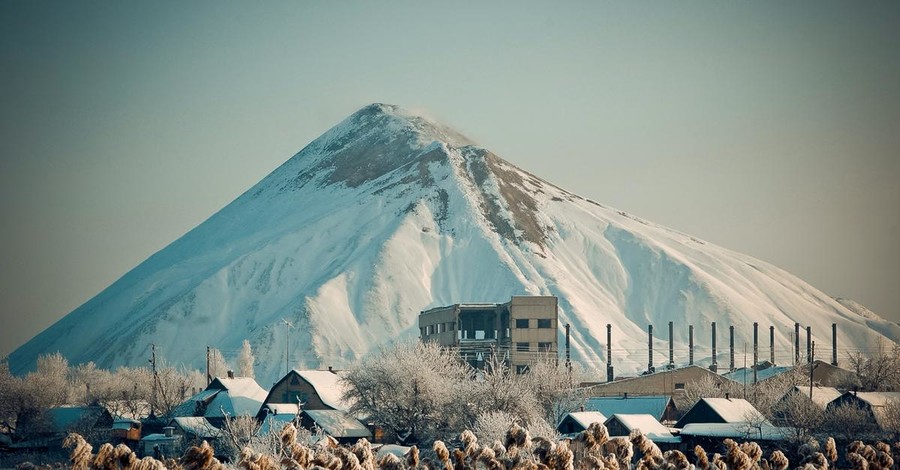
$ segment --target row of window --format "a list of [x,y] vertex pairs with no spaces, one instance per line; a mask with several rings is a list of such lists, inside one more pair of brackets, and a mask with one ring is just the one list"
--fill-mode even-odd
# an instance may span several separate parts
[[[520,329],[525,329],[530,328],[531,319],[515,319],[515,328]],[[536,319],[537,325],[536,327],[540,329],[548,328],[552,328],[552,319]]]
[[[516,342],[516,351],[522,352],[526,352],[531,351],[531,343],[527,342]],[[540,352],[547,352],[551,351],[552,346],[552,342],[538,342],[536,350]]]
[[[422,336],[437,334],[449,331],[454,331],[456,327],[455,322],[445,322],[432,325],[428,325],[424,327],[420,327],[420,332]],[[520,329],[526,329],[530,328],[531,320],[536,320],[536,328],[541,329],[547,329],[552,328],[552,319],[515,319],[515,328]],[[506,335],[509,336],[509,329],[506,329]],[[464,334],[461,338],[466,339]],[[476,339],[484,339],[484,337],[480,338],[473,338]],[[480,329],[482,335],[485,333]]]

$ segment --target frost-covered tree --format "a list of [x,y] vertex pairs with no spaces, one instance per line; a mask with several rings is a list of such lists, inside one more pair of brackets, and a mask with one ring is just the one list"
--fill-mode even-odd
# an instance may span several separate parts
[[221,351],[215,348],[211,348],[209,352],[209,372],[212,378],[221,377],[226,377],[229,370],[233,370],[227,362],[221,352]]
[[425,344],[416,341],[399,343],[389,347],[383,347],[364,358],[348,370],[343,380],[347,387],[344,398],[352,403],[351,413],[368,415],[370,420],[381,425],[390,437],[410,436],[422,442],[428,442],[436,438],[457,435],[463,427],[468,413],[467,395],[472,385],[470,368],[457,359],[455,354],[431,343]]
[[798,392],[790,392],[772,406],[772,422],[793,430],[793,438],[799,442],[804,440],[808,435],[818,432],[825,421],[825,414],[824,410],[803,394]]
[[865,355],[860,352],[848,355],[848,367],[857,375],[859,389],[865,391],[891,391],[900,390],[900,344],[893,343],[889,345],[883,340],[878,343],[876,351],[872,354]]
[[242,344],[242,348],[238,358],[238,376],[255,378],[254,365],[255,359],[253,355],[251,346],[249,341],[245,339]]

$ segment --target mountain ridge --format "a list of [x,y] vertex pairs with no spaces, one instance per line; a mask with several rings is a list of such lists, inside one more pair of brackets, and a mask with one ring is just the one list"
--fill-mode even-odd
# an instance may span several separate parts
[[[298,327],[291,333],[292,361],[300,367],[343,366],[379,344],[416,334],[417,312],[435,306],[474,301],[505,302],[511,295],[540,294],[560,296],[560,322],[573,324],[573,358],[599,370],[605,360],[605,323],[614,324],[614,345],[616,370],[637,371],[646,365],[646,324],[677,321],[695,324],[698,362],[710,352],[703,345],[711,321],[734,324],[739,340],[747,341],[753,322],[778,325],[777,347],[787,350],[794,320],[806,325],[840,323],[841,345],[860,348],[876,337],[900,338],[900,326],[874,318],[865,318],[781,269],[570,193],[519,168],[447,127],[393,105],[370,104],[343,120],[207,220],[124,275],[105,290],[9,355],[11,368],[20,373],[31,368],[38,354],[58,349],[75,363],[91,360],[104,367],[144,363],[151,342],[171,361],[202,366],[206,345],[234,351],[248,337],[256,353],[258,377],[273,378],[281,368],[288,334],[280,322],[285,318]],[[813,335],[828,344],[831,329],[823,327]],[[679,351],[684,351],[687,332],[675,332]]]

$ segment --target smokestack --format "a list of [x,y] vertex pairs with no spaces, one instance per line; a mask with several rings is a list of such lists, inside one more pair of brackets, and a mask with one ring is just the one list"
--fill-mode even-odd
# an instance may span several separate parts
[[837,356],[838,358],[837,337],[837,327],[836,323],[832,323],[832,334],[833,338],[832,345],[832,360],[831,364],[834,366],[838,366],[838,361]]
[[806,329],[807,349],[807,363],[811,363],[812,361],[812,348],[811,331],[811,327],[807,325]]
[[775,339],[774,326],[770,324],[770,361],[774,367],[775,364]]
[[757,383],[757,376],[758,354],[758,323],[754,321],[753,326],[753,384]]
[[730,357],[729,366],[729,370],[734,372],[735,368],[735,360],[734,337],[734,327],[732,324],[729,328],[729,348],[730,352],[729,359]]
[[673,327],[673,322],[669,321],[668,325],[669,329],[669,360],[668,369],[675,369],[674,360],[674,350]]
[[607,382],[612,382],[614,378],[614,372],[612,363],[611,344],[611,324],[607,324]]
[[570,324],[566,322],[565,329],[565,341],[566,359],[565,363],[567,372],[571,373],[570,349]]
[[712,340],[712,362],[709,368],[712,372],[717,372],[717,364],[716,355],[717,357],[716,348],[716,322],[712,322],[712,328],[711,332]]
[[647,372],[651,373],[655,372],[653,365],[653,327],[651,323],[648,327],[648,368]]
[[795,322],[794,347],[794,355],[795,353],[794,362],[795,365],[799,364],[800,358],[800,336],[799,338],[800,332],[800,327],[799,323]]
[[693,365],[694,361],[694,336],[693,338],[694,329],[693,325],[689,325],[689,365]]

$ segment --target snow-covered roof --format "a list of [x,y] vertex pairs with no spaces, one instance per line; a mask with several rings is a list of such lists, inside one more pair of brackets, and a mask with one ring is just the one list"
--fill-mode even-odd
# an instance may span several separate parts
[[889,402],[894,401],[900,402],[900,392],[846,392],[848,393],[852,393],[859,399],[867,403],[873,407],[882,407],[888,404]]
[[371,438],[371,433],[365,425],[345,411],[339,410],[306,410],[302,413],[307,416],[320,427],[329,435],[340,438],[360,438],[362,437]]
[[727,423],[734,423],[745,422],[752,418],[756,419],[761,416],[758,410],[746,400],[742,399],[728,398],[702,398],[700,402],[704,402],[714,411]]
[[253,378],[247,377],[225,378],[218,377],[210,385],[208,389],[215,387],[217,381],[221,388],[227,391],[231,397],[243,397],[252,399],[262,403],[269,392],[262,388]]
[[384,455],[388,454],[392,454],[402,459],[406,457],[411,447],[393,444],[385,444],[378,447],[376,451],[376,460],[380,460]]
[[638,429],[651,440],[655,442],[670,442],[668,443],[680,442],[680,438],[672,434],[669,429],[661,424],[654,416],[647,414],[615,414],[604,423],[608,426],[611,421],[616,420],[622,424],[627,430],[631,431]]
[[206,439],[215,439],[222,436],[222,432],[211,424],[205,417],[175,417],[170,422],[171,426],[181,429],[184,433],[193,435],[199,438]]
[[310,384],[315,390],[324,404],[337,410],[341,410],[345,411],[349,410],[350,405],[343,401],[341,398],[346,388],[341,382],[341,376],[331,371],[325,370],[295,370],[293,371]]
[[286,415],[291,417],[295,416],[299,413],[300,409],[297,403],[269,403],[264,405],[263,404],[263,409],[267,410],[267,415],[276,415],[281,416]]
[[565,416],[570,417],[586,430],[592,423],[598,422],[601,423],[606,422],[607,418],[603,413],[595,411],[584,411],[580,412],[571,412]]
[[745,440],[783,440],[791,434],[787,430],[765,423],[758,425],[752,425],[746,422],[740,422],[736,423],[693,423],[685,425],[681,430],[680,436],[691,436],[725,438],[733,438]]
[[663,395],[654,395],[650,396],[625,396],[603,397],[593,397],[588,399],[585,405],[585,410],[594,411],[599,411],[607,416],[611,416],[615,414],[650,414],[658,419],[662,418],[665,412],[667,405],[671,401],[671,397]]
[[[738,368],[733,371],[721,374],[724,377],[739,383],[753,383],[753,368]],[[757,381],[762,381],[789,371],[793,369],[792,367],[780,366],[770,366],[756,371]]]
[[269,415],[264,418],[257,433],[258,436],[266,436],[272,432],[280,433],[286,424],[294,421],[297,415],[283,414],[277,415]]
[[[829,403],[842,395],[840,391],[832,387],[828,387],[814,386],[812,389],[812,401],[818,406],[823,409],[825,409]],[[808,386],[794,386],[786,395],[794,393],[798,393],[806,397],[809,397],[810,389]]]

